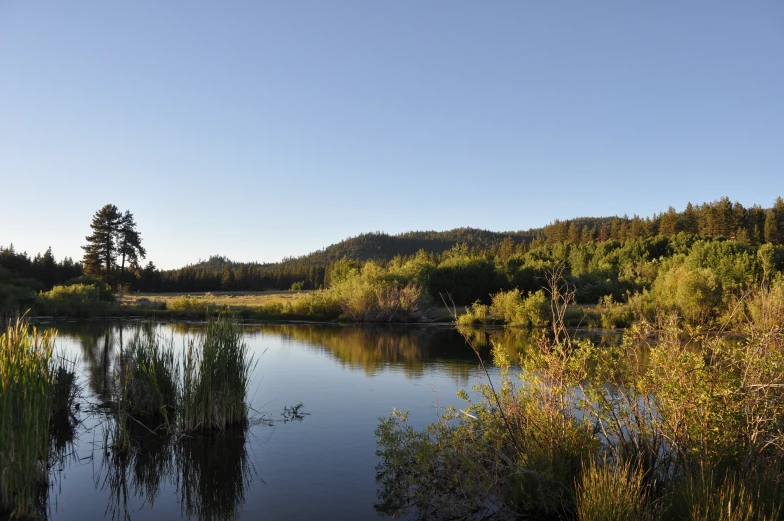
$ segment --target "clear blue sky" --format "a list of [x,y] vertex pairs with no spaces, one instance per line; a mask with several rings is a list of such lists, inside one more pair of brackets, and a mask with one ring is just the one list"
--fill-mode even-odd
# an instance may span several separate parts
[[134,213],[151,261],[168,269],[219,253],[241,261],[271,261],[301,255],[366,231],[441,230],[467,226],[498,230],[527,229],[570,217],[653,213],[728,196],[746,205],[770,206],[777,195],[784,195],[784,1],[570,2],[379,1],[185,2],[35,2],[4,0],[0,6],[0,243],[35,253],[51,245],[56,257],[80,257],[92,214],[107,202]]

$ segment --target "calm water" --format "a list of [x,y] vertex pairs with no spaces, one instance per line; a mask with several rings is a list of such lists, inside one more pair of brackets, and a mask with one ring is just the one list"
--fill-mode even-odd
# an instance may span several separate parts
[[[56,467],[49,495],[49,517],[60,520],[105,519],[377,519],[375,469],[378,462],[374,432],[379,417],[389,415],[394,408],[410,411],[413,426],[423,426],[436,420],[436,406],[460,405],[454,394],[461,388],[468,389],[480,379],[475,355],[457,332],[450,328],[428,327],[373,327],[299,324],[285,325],[243,326],[247,343],[258,362],[253,375],[250,404],[256,415],[267,420],[251,426],[246,432],[159,442],[149,436],[138,436],[135,456],[124,460],[105,456],[103,448],[106,421],[99,408],[112,378],[112,367],[122,342],[127,342],[138,325],[131,322],[58,322],[58,348],[70,358],[79,358],[78,375],[84,387],[84,399],[76,441],[63,448],[68,457]],[[166,322],[157,328],[179,351],[187,339],[201,333],[203,325]],[[510,351],[531,342],[529,338],[494,332]],[[308,415],[299,420],[284,421],[283,408],[301,403]],[[476,338],[486,356],[488,336],[483,334]]]

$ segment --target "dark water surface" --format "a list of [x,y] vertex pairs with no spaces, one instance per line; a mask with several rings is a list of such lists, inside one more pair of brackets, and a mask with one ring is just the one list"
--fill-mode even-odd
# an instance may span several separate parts
[[[112,382],[112,369],[122,342],[129,341],[138,322],[83,322],[51,323],[59,330],[57,348],[70,358],[78,358],[78,374],[85,391],[76,441],[64,451],[68,457],[54,469],[49,495],[48,516],[60,520],[105,519],[157,520],[187,518],[211,520],[256,519],[377,519],[375,469],[378,462],[374,432],[380,416],[388,416],[394,408],[410,411],[411,424],[418,428],[436,420],[436,406],[460,405],[455,391],[479,383],[476,355],[452,327],[376,327],[298,324],[243,326],[246,341],[257,360],[249,400],[255,416],[268,420],[251,425],[249,429],[218,435],[162,440],[142,431],[134,439],[137,449],[132,457],[107,456],[104,452],[106,419],[99,409]],[[203,324],[165,323],[156,327],[180,351],[187,340],[203,331]],[[475,339],[484,355],[488,355],[487,339],[493,334],[512,352],[531,343],[530,337],[495,331]],[[301,403],[308,416],[284,422],[283,408]]]

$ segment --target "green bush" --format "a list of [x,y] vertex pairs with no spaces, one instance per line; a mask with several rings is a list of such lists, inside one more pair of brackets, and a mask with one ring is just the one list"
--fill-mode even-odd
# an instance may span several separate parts
[[490,307],[478,301],[472,305],[466,306],[465,312],[457,317],[457,325],[462,326],[475,326],[473,325],[485,326],[493,322],[490,311]]
[[65,316],[84,317],[104,315],[113,309],[112,300],[108,300],[101,284],[96,285],[92,284],[88,285],[78,283],[67,286],[56,286],[50,291],[40,293],[36,303],[36,308],[39,314],[57,316]]

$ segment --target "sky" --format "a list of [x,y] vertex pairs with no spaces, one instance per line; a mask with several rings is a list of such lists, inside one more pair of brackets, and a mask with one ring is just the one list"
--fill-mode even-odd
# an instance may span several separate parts
[[92,215],[109,202],[134,214],[149,259],[160,268],[176,268],[218,254],[240,261],[272,262],[309,253],[363,232],[453,229],[466,226],[500,231],[523,230],[578,216],[649,215],[726,196],[745,205],[770,206],[784,191],[784,1],[549,2],[440,0],[164,2],[44,1],[0,0],[0,244],[35,254],[51,246],[56,257],[81,258]]

